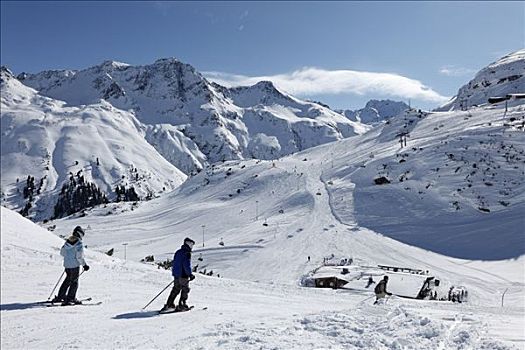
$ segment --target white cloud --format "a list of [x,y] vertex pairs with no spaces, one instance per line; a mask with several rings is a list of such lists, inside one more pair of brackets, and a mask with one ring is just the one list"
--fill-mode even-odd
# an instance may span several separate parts
[[204,72],[206,78],[227,87],[252,85],[262,80],[272,81],[277,87],[294,95],[303,96],[310,96],[318,94],[350,94],[380,96],[391,96],[406,99],[414,99],[440,103],[448,101],[449,97],[443,96],[416,80],[390,73],[367,72],[347,70],[327,70],[309,67],[288,73],[269,76],[256,76],[252,77],[219,72]]
[[239,31],[242,31],[244,29],[244,25],[242,23],[238,28]]
[[440,68],[439,72],[444,75],[448,76],[452,76],[456,77],[470,75],[474,73],[476,72],[474,71],[476,70],[462,67],[457,67],[453,65],[447,65]]

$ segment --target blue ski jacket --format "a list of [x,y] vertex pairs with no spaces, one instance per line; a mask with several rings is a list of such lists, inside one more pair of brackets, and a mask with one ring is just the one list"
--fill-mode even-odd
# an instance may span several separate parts
[[191,250],[189,246],[184,243],[179,250],[178,249],[174,255],[172,266],[172,273],[173,277],[177,278],[184,277],[189,277],[192,275],[191,260]]

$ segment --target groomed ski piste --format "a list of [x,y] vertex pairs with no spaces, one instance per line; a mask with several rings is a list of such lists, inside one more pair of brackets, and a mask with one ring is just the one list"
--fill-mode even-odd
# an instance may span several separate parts
[[[226,162],[189,179],[176,191],[148,202],[111,204],[90,210],[82,217],[74,216],[38,226],[2,207],[1,344],[4,349],[47,348],[310,349],[523,349],[525,345],[524,267],[523,230],[524,186],[520,179],[523,163],[505,162],[495,150],[502,142],[513,150],[524,150],[524,133],[506,121],[511,117],[520,122],[525,115],[524,106],[516,106],[505,115],[502,109],[479,108],[464,112],[447,112],[418,115],[415,111],[360,136],[325,145],[274,161]],[[381,264],[422,269],[469,290],[468,303],[394,298],[375,306],[372,292],[308,288],[299,283],[332,254],[336,257],[352,257],[356,264],[371,265]],[[87,228],[85,240],[90,270],[81,276],[78,298],[91,297],[102,305],[47,308],[35,303],[46,299],[62,270],[59,249],[63,241],[57,235],[67,235],[77,224]],[[169,272],[138,260],[153,254],[157,262],[171,257],[187,235],[196,240],[192,263],[215,273],[212,277],[196,273],[188,303],[196,307],[190,312],[160,316],[156,313],[166,301],[168,290],[145,310],[141,308],[172,280]],[[458,196],[469,172],[456,171],[456,162],[475,161],[465,157],[485,155],[499,165],[490,187],[478,178]],[[405,124],[411,130],[407,148],[401,149],[396,135]],[[494,188],[506,186],[506,181],[514,181],[504,206]],[[381,175],[393,181],[387,185],[375,185],[373,179]],[[479,210],[481,194],[491,213]],[[116,252],[110,257],[102,253],[112,248]],[[441,168],[438,175],[427,170]],[[401,182],[397,179],[403,174],[409,177]],[[439,254],[447,250],[456,257]]]

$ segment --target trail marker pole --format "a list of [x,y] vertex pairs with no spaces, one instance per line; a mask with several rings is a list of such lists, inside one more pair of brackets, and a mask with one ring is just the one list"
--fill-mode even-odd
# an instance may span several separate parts
[[122,244],[124,247],[124,256],[126,262],[127,260],[127,247],[128,243],[124,243]]
[[503,308],[504,304],[504,297],[506,293],[508,290],[508,288],[506,288],[502,295],[501,301],[501,305]]

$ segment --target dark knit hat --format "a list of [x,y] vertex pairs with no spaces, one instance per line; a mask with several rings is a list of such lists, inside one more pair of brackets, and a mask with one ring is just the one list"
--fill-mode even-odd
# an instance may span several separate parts
[[81,239],[84,237],[85,233],[81,226],[76,226],[73,231],[73,236],[77,237]]
[[187,237],[184,239],[184,243],[188,242],[193,244],[194,246],[195,242],[195,241],[188,237]]

